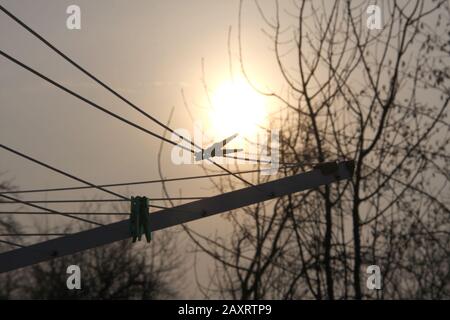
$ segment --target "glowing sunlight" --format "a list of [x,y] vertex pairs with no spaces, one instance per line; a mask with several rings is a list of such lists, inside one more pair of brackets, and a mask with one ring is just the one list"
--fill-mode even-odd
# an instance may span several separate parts
[[250,85],[243,79],[233,81],[225,82],[216,89],[211,97],[213,108],[210,112],[209,117],[210,124],[212,131],[216,138],[224,138],[236,133],[241,137],[251,138],[255,136],[259,128],[258,125],[264,126],[266,121],[267,115],[266,105],[264,97],[254,91]]

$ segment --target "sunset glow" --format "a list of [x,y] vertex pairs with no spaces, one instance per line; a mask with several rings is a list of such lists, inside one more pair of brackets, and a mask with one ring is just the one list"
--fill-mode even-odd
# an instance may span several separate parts
[[254,136],[259,128],[258,125],[265,125],[267,118],[267,112],[264,97],[253,90],[253,88],[243,79],[227,82],[219,86],[214,92],[212,96],[212,109],[209,115],[209,119],[213,134],[218,138],[225,137],[237,133],[242,137],[250,138]]

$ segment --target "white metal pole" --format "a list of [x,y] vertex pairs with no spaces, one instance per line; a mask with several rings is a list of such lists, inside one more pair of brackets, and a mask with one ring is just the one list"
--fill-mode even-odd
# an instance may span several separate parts
[[[275,180],[253,187],[249,187],[214,196],[209,198],[192,202],[175,207],[158,211],[149,215],[151,231],[159,230],[221,213],[297,192],[314,188],[337,181],[351,178],[353,171],[353,161],[345,161],[337,164],[334,171],[333,166],[322,169],[315,169],[311,171]],[[104,245],[131,237],[129,229],[129,219],[122,221],[80,232],[70,235],[32,245],[0,254],[0,273],[6,272],[38,263],[44,261]]]

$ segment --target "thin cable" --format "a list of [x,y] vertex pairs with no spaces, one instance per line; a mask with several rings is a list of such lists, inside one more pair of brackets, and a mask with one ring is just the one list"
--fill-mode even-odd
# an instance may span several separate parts
[[[67,88],[55,81],[49,78],[30,67],[21,62],[4,52],[5,51],[0,50],[0,54],[9,60],[34,74],[44,80],[52,84],[58,88],[74,96],[92,106],[106,113],[111,116],[116,118],[144,132],[160,139],[173,145],[188,151],[195,154],[195,151],[166,138],[140,126],[131,121],[124,118],[112,112],[71,90]],[[239,176],[235,174],[226,168],[220,165],[214,161],[210,158],[206,159],[217,167],[223,170],[232,175],[246,184],[255,187],[259,190],[255,185]]]
[[[56,215],[61,213],[43,212],[30,211],[26,212],[20,211],[21,212],[7,211],[0,211],[0,215]],[[90,213],[70,212],[64,212],[64,214],[77,215],[87,215],[112,216],[116,215],[119,216],[129,216],[130,214],[131,213],[126,213],[106,212],[98,212]]]
[[[228,173],[218,173],[216,174],[202,175],[181,177],[177,178],[172,178],[153,180],[148,180],[131,182],[117,183],[97,185],[97,186],[102,187],[112,187],[125,186],[145,184],[164,183],[169,182],[173,182],[187,180],[192,180],[210,178],[226,176],[231,175]],[[2,192],[4,194],[29,193],[47,192],[75,190],[90,189],[94,188],[90,186],[80,186],[78,187],[66,187],[56,188],[38,189],[18,190],[14,190]],[[240,174],[255,173],[265,171],[260,169],[251,170],[234,172],[236,174]]]
[[[129,213],[105,212],[99,212],[101,213],[95,212],[88,213],[72,212],[55,213],[51,212],[26,212],[18,211],[20,212],[14,211],[0,211],[0,215],[49,215],[60,214],[81,215],[94,215],[115,216],[113,215],[120,216],[128,216],[131,214]],[[180,210],[175,207],[169,207],[157,205],[149,205],[150,208],[154,208],[168,210],[175,210],[178,212],[194,212],[192,211]]]
[[[102,187],[114,187],[135,185],[148,184],[161,183],[174,182],[188,180],[193,180],[210,178],[221,177],[231,175],[228,173],[218,173],[216,174],[202,175],[173,178],[150,180],[128,182],[97,185],[97,186]],[[8,194],[31,193],[49,192],[66,191],[77,190],[90,189],[95,188],[90,186],[81,186],[77,187],[74,186],[70,187],[51,188],[41,189],[37,189],[15,190],[10,190],[2,192],[2,194]],[[256,173],[266,171],[268,171],[264,169],[257,169],[253,170],[250,170],[234,172],[236,174],[241,174]],[[279,168],[280,169],[295,167],[300,167],[306,164],[298,164],[286,165]]]
[[255,159],[247,157],[235,156],[237,155],[222,154],[224,155],[217,155],[224,158],[228,158],[232,159],[245,161],[250,162],[254,162],[259,164],[263,163],[267,164],[271,164],[274,162],[267,160]]
[[2,144],[0,144],[0,147],[17,155],[40,165],[58,173],[75,180],[105,192],[118,197],[125,200],[129,200],[128,198],[124,196],[109,190],[105,189],[80,178],[61,170],[51,166],[38,160],[13,149]]
[[[106,113],[111,116],[124,122],[144,132],[160,139],[173,145],[188,151],[195,154],[195,151],[166,138],[151,131],[141,126],[108,110],[94,102],[65,87],[57,82],[49,78],[30,67],[21,62],[4,52],[5,51],[0,50],[0,54],[9,60],[25,69],[62,90],[83,101],[91,106],[96,108]],[[255,185],[239,176],[232,173],[231,171],[215,162],[210,158],[206,159],[212,163],[219,168],[227,172],[243,182],[251,186],[256,187]]]
[[[11,12],[7,10],[7,9],[0,5],[0,9],[7,15],[16,22],[60,56],[69,63],[94,81],[105,89],[137,111],[146,117],[151,120],[164,129],[174,134],[183,140],[189,143],[192,147],[200,149],[201,151],[205,150],[189,139],[186,138],[145,111],[141,108],[122,95],[88,71],[80,65],[67,55],[57,48],[55,46]],[[239,159],[238,157],[234,156],[229,156],[229,158]],[[157,137],[161,139],[160,135]],[[249,183],[246,180],[245,183]]]
[[189,143],[193,146],[203,150],[203,149],[195,144],[195,143],[184,137],[154,117],[149,114],[113,89],[77,63],[57,48],[46,39],[34,30],[12,13],[2,6],[0,4],[0,10],[1,10],[12,19],[41,41],[48,47],[76,68],[107,90],[121,100],[130,106],[143,115],[157,124],[161,127],[170,132],[176,135],[183,140]]
[[196,152],[176,143],[155,133],[136,124],[129,120],[110,111],[73,91],[67,88],[55,81],[42,74],[21,62],[4,52],[5,51],[0,50],[0,55],[1,55],[16,64],[55,86],[60,89],[81,100],[93,107],[98,109],[109,115],[126,123],[142,131],[155,137],[171,144],[179,147],[192,153]]
[[[71,199],[69,200],[26,200],[28,204],[29,203],[88,203],[109,202],[129,202],[129,200],[117,199]],[[161,198],[151,199],[149,198],[150,201],[156,201],[179,200],[199,200],[209,198],[207,197],[188,197],[184,198]],[[0,204],[9,204],[16,203],[15,201],[2,201]]]
[[261,189],[252,183],[243,178],[238,175],[233,174],[230,170],[220,165],[210,158],[206,159],[217,167],[227,172],[232,175],[236,178],[248,185],[252,187],[254,187],[260,191],[261,191]]
[[[197,148],[203,151],[204,149],[196,144],[192,141],[186,138],[178,133],[174,130],[146,112],[141,108],[122,95],[105,83],[99,79],[57,48],[41,35],[34,30],[12,13],[2,6],[0,4],[0,9],[12,19],[41,41],[47,46],[80,71],[100,85],[111,93],[118,98],[143,115],[157,124],[161,127],[177,136],[181,139],[187,142],[192,146]],[[157,137],[161,139],[165,139],[163,137],[159,136]],[[191,152],[194,150],[190,150]]]
[[0,240],[0,243],[4,243],[9,245],[18,247],[25,248],[25,246],[12,242],[4,240]]
[[20,233],[10,233],[8,234],[0,234],[1,237],[5,237],[16,236],[20,237],[29,236],[35,237],[36,236],[61,236],[70,235],[70,233],[30,233],[26,234]]
[[15,198],[2,194],[0,194],[0,197],[15,201],[15,202],[20,203],[39,209],[49,212],[57,214],[74,219],[93,224],[94,224],[98,226],[104,225],[102,224],[97,222],[82,218],[63,213],[60,212],[55,210],[43,207]]
[[[70,199],[68,200],[26,200],[28,204],[29,203],[89,203],[110,202],[127,202],[131,200],[117,199]],[[205,199],[209,197],[175,197],[173,198],[147,198],[151,201],[157,201],[178,200],[196,200]],[[16,203],[15,201],[2,201],[0,204],[7,204]]]
[[[115,199],[92,199],[94,200],[86,199],[75,199],[73,200],[26,200],[27,203],[35,203],[33,204],[42,203],[88,203],[107,202],[122,202],[127,201],[129,200]],[[2,201],[0,204],[11,204],[16,203],[15,201]]]
[[[181,139],[190,143],[194,147],[198,147],[196,148],[200,149],[203,153],[204,149],[188,139],[179,134],[169,127],[164,124],[124,97],[93,75],[70,58],[58,49],[42,36],[35,31],[20,19],[5,8],[0,5],[0,10],[1,10],[17,23],[20,25],[46,45],[72,65],[96,82],[120,99],[139,112],[166,130],[167,130],[181,138]],[[253,184],[242,178],[234,174],[232,175],[245,183],[249,185],[254,186]],[[230,173],[228,169],[222,167],[214,161],[210,160],[214,165]],[[171,141],[161,136],[148,132],[151,134],[160,138],[167,142]],[[189,151],[195,153],[194,149]],[[27,70],[31,71],[31,67]],[[136,127],[138,126],[135,124],[133,125]],[[87,102],[87,99],[83,100]],[[105,112],[107,111],[105,108]],[[127,120],[122,118],[123,120]],[[114,116],[118,117],[117,115]]]
[[[219,155],[220,157],[233,159],[238,160],[240,160],[250,162],[254,162],[260,164],[273,164],[274,162],[269,160],[253,159],[254,158],[235,156],[237,155],[222,154],[224,155]],[[296,163],[292,163],[278,162],[279,165],[286,166],[299,165],[301,164]],[[303,163],[300,165],[311,165],[308,163]]]

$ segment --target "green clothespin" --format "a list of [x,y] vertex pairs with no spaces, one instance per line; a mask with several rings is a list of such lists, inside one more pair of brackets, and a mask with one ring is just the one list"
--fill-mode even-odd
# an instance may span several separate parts
[[151,242],[151,235],[149,219],[149,201],[147,197],[138,197],[131,197],[131,204],[130,227],[130,231],[134,243],[137,240],[141,241],[142,234],[145,234],[147,242]]

